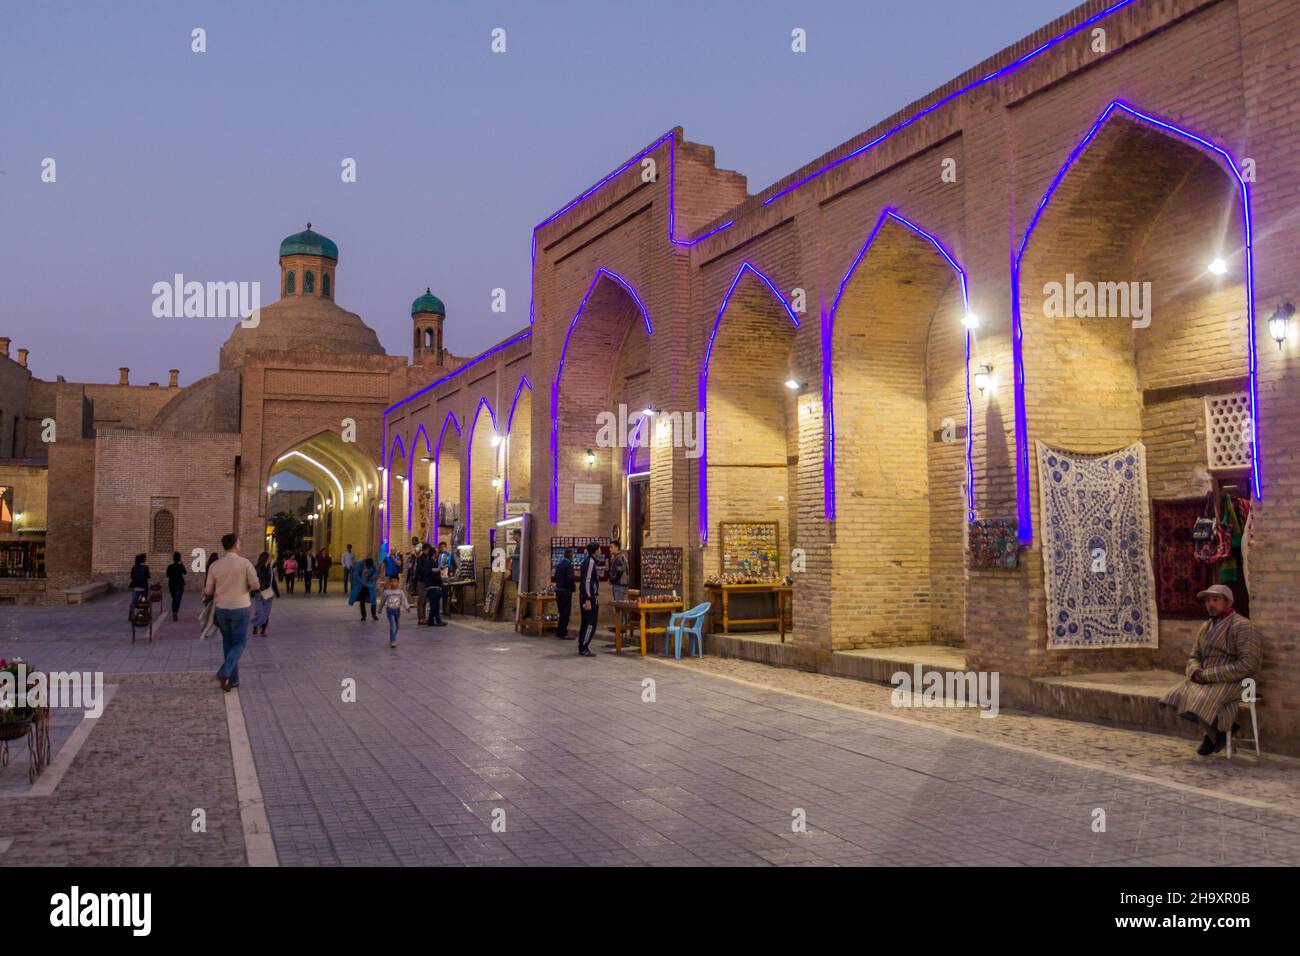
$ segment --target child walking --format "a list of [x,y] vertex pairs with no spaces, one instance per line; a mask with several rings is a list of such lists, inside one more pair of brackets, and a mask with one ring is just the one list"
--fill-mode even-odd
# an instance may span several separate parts
[[390,636],[390,648],[395,648],[400,619],[403,610],[409,611],[411,607],[408,597],[400,585],[399,578],[392,574],[387,580],[386,588],[381,595],[382,603],[386,611],[389,624]]

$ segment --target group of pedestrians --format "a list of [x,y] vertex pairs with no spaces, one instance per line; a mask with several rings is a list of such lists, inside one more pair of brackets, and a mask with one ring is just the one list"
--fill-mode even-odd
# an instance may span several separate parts
[[[599,563],[596,556],[599,550],[596,543],[590,541],[585,548],[585,556],[576,572],[573,565],[573,551],[566,549],[553,574],[557,603],[557,638],[563,640],[573,639],[568,633],[574,592],[578,593],[580,604],[580,626],[578,636],[578,656],[594,657],[590,644],[596,633],[599,609]],[[611,580],[616,601],[626,598],[628,576],[627,559],[616,540],[611,547]]]
[[384,588],[379,589],[380,568],[372,558],[366,558],[352,580],[348,602],[358,604],[360,620],[365,621],[368,605],[371,620],[378,620],[377,608],[382,605],[389,624],[389,647],[395,648],[402,612],[412,610],[408,590],[413,591],[417,598],[417,623],[422,626],[447,626],[442,617],[447,596],[444,584],[452,575],[453,561],[444,541],[436,550],[428,543],[421,545],[417,541],[409,556],[396,551],[386,555],[383,562]]
[[[287,593],[294,594],[296,581],[303,584],[303,593],[311,593],[313,579],[316,583],[317,593],[326,595],[330,570],[334,563],[327,548],[322,548],[317,551],[287,552],[278,558],[276,564],[276,576],[285,582]],[[344,587],[346,591],[349,586],[350,574],[355,561],[351,545],[348,545],[341,561],[344,571]]]

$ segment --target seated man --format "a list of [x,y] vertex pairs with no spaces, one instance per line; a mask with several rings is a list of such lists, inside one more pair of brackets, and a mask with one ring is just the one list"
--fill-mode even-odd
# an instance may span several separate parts
[[1221,750],[1226,744],[1228,729],[1238,730],[1234,720],[1243,692],[1242,680],[1257,677],[1261,661],[1261,634],[1248,619],[1234,613],[1232,592],[1226,585],[1216,584],[1197,594],[1210,618],[1199,631],[1195,647],[1186,666],[1187,680],[1172,690],[1160,700],[1161,705],[1174,707],[1180,717],[1196,722],[1206,735],[1196,752],[1204,756]]

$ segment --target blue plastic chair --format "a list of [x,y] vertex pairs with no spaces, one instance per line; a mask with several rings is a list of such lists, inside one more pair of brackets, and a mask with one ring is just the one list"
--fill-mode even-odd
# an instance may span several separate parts
[[[696,656],[702,657],[702,630],[704,620],[711,608],[711,603],[705,602],[685,612],[678,612],[671,615],[665,631],[664,652],[667,657],[671,640],[675,643],[675,658],[681,660],[682,638],[684,633],[695,640]],[[688,653],[691,646],[688,641]]]

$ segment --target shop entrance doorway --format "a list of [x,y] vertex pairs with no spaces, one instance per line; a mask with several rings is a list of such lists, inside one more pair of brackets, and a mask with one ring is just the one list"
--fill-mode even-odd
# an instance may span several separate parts
[[629,554],[629,569],[631,586],[640,589],[640,562],[642,546],[649,543],[650,527],[649,492],[650,484],[649,475],[642,475],[628,478],[628,534],[624,545]]

